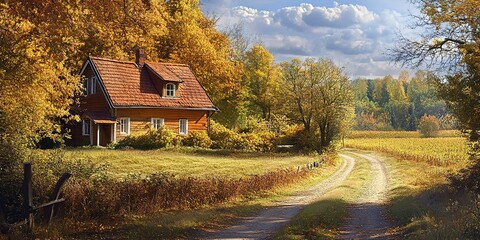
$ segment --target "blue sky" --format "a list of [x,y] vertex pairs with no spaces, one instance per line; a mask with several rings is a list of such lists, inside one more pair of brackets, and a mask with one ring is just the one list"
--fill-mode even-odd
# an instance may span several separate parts
[[325,1],[271,0],[202,0],[202,10],[208,14],[213,14],[219,17],[218,28],[222,30],[236,23],[241,23],[244,27],[247,34],[268,48],[274,55],[277,61],[288,60],[295,57],[301,58],[312,57],[326,57],[331,59],[338,65],[345,68],[346,73],[352,78],[361,77],[367,77],[371,78],[391,74],[397,76],[401,69],[388,61],[386,51],[393,46],[398,33],[408,31],[406,27],[410,18],[410,13],[417,10],[406,0],[350,0]]

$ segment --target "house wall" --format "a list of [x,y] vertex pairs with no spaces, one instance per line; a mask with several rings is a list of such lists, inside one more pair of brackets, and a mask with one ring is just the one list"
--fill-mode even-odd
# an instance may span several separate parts
[[[163,118],[165,126],[178,133],[179,119],[188,119],[188,132],[195,131],[207,131],[207,111],[188,110],[166,109],[116,109],[116,116],[118,121],[122,117],[130,117],[130,135],[147,131],[152,118]],[[117,123],[116,131],[117,141],[119,141],[126,136],[120,135],[120,124]]]
[[[82,117],[86,112],[101,112],[109,114],[113,117],[113,112],[110,107],[106,99],[106,95],[103,91],[99,81],[97,79],[95,94],[90,94],[90,88],[89,90],[89,94],[85,96],[80,96],[79,100],[80,102],[80,111],[76,113]],[[93,143],[96,144],[96,134],[97,128],[95,124],[92,124],[91,132],[91,136],[82,136],[82,122],[78,123],[73,123],[66,126],[70,131],[72,139],[66,140],[67,145],[77,146],[88,145],[90,144],[90,138],[92,138]],[[93,71],[90,66],[87,66],[84,71],[83,74],[84,77],[89,79],[94,76]],[[101,137],[101,142],[106,145],[104,138],[108,137]],[[105,131],[107,135],[112,131]]]
[[90,136],[83,136],[82,133],[82,122],[75,122],[77,123],[72,123],[64,126],[69,129],[71,137],[70,139],[65,139],[65,144],[69,146],[81,146],[90,145]]
[[[99,81],[97,79],[96,88],[96,93],[94,94],[88,94],[87,96],[81,97],[80,102],[81,100],[81,108],[86,111],[91,112],[103,112],[107,113],[112,114],[112,112],[106,98],[106,94],[103,91]],[[94,76],[92,71],[90,67],[87,67],[83,73],[86,78],[90,78]]]

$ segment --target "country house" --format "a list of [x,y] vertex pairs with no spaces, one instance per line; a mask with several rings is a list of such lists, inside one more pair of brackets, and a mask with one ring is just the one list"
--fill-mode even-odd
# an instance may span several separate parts
[[163,125],[173,130],[180,135],[188,135],[190,131],[208,131],[210,116],[219,109],[212,102],[205,90],[199,82],[188,65],[171,63],[150,62],[146,60],[143,49],[136,49],[136,62],[117,60],[90,56],[85,62],[80,73],[84,86],[84,93],[80,98],[79,113],[82,121],[70,127],[72,138],[70,142],[74,145],[89,145],[105,146],[110,143],[119,141],[129,135],[146,131],[150,128],[157,129]]

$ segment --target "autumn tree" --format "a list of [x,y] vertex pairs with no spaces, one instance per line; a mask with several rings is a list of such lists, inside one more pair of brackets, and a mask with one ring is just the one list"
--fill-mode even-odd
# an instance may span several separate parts
[[429,115],[424,115],[420,120],[418,127],[418,129],[422,137],[435,137],[437,136],[440,129],[440,125],[438,120],[435,116]]
[[281,64],[283,72],[282,77],[283,80],[282,85],[284,89],[283,95],[290,104],[289,108],[298,121],[302,122],[307,132],[316,136],[318,143],[316,147],[317,151],[322,151],[329,147],[334,139],[342,134],[350,126],[353,115],[353,93],[348,79],[344,74],[341,68],[337,67],[331,60],[325,59],[308,59],[302,62],[296,58],[290,62],[285,62]]
[[270,120],[271,118],[272,109],[275,104],[277,95],[274,94],[278,91],[279,85],[278,79],[279,77],[279,71],[277,67],[274,63],[274,56],[266,49],[260,45],[254,45],[245,55],[245,64],[244,77],[243,81],[248,91],[247,98],[250,103],[252,113],[259,112],[255,110],[258,109],[263,119]]
[[464,129],[470,130],[470,139],[475,141],[480,139],[478,134],[480,118],[480,88],[478,87],[480,67],[480,23],[478,19],[480,15],[480,3],[476,0],[451,1],[447,0],[412,0],[420,10],[420,14],[415,17],[416,22],[415,29],[421,29],[421,33],[414,38],[400,37],[396,48],[391,51],[391,59],[402,64],[416,67],[423,66],[435,69],[447,74],[449,76],[436,78],[436,83],[440,91],[440,95],[458,118]]

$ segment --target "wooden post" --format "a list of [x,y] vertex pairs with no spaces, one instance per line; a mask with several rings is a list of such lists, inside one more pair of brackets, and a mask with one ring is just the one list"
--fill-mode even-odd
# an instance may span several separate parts
[[[61,190],[61,189],[66,182],[71,176],[71,174],[69,173],[64,173],[57,182],[49,198],[49,202],[52,202],[58,200],[60,196]],[[55,205],[50,205],[45,207],[44,212],[44,222],[48,225],[51,221],[54,215],[55,207]]]
[[116,128],[117,124],[116,121],[113,125],[113,142],[116,143],[116,132],[117,126]]
[[24,178],[22,196],[23,194],[23,200],[24,216],[27,222],[27,225],[30,230],[33,229],[34,225],[34,218],[32,210],[33,208],[33,204],[32,183],[32,172],[31,163],[27,162],[28,163],[24,163]]
[[97,146],[100,146],[100,124],[96,124],[97,130]]

